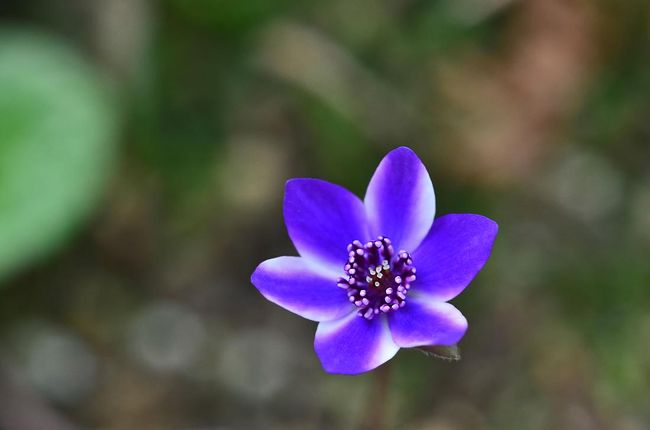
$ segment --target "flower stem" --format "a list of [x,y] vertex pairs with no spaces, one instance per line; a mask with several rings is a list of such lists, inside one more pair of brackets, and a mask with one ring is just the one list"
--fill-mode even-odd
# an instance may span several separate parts
[[387,430],[388,416],[389,409],[388,405],[390,385],[392,369],[391,361],[376,369],[372,383],[372,386],[361,427],[362,430]]

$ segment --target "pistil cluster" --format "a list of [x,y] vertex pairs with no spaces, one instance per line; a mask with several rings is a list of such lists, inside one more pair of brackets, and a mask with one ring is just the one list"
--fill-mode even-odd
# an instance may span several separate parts
[[386,313],[398,310],[406,304],[406,296],[416,278],[416,271],[409,253],[405,251],[400,251],[395,255],[393,247],[389,238],[379,236],[377,240],[368,242],[364,244],[357,240],[347,246],[348,260],[344,267],[346,276],[339,278],[337,285],[341,288],[346,289],[349,299],[358,309],[358,315],[370,320],[379,313]]

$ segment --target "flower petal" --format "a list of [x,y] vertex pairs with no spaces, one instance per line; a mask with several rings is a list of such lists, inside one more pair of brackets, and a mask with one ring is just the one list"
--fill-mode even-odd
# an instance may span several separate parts
[[435,195],[431,180],[425,167],[413,151],[405,147],[401,147],[392,151],[384,157],[374,174],[368,187],[364,201],[371,230],[373,236],[382,235],[390,238],[397,250],[403,249],[410,252],[418,246],[429,230],[433,222],[435,214]]
[[452,345],[458,342],[467,331],[467,321],[460,311],[450,304],[445,302],[428,302],[420,298],[409,298],[405,306],[389,314],[388,319],[391,332],[394,342],[401,347],[414,347],[428,345]]
[[355,374],[366,372],[379,366],[393,357],[400,348],[393,342],[387,322],[384,316],[369,320],[358,316],[355,311],[348,316],[336,321],[322,322],[318,325],[315,340],[315,350],[325,370],[330,373]]
[[326,321],[340,318],[350,312],[353,307],[349,302],[346,292],[337,286],[335,276],[329,277],[303,258],[297,257],[279,257],[265,261],[258,266],[251,278],[252,282],[264,297],[284,308],[305,318],[316,321]]
[[368,238],[368,231],[364,208],[363,204],[360,199],[349,191],[337,185],[315,179],[292,179],[287,182],[285,190],[284,207],[285,222],[291,239],[300,255],[342,271],[342,267],[347,259],[347,245],[355,240],[364,240]]
[[425,294],[432,300],[445,301],[452,299],[462,292],[481,269],[489,257],[498,229],[498,225],[488,218],[479,215],[467,214],[451,214],[436,219],[429,233],[420,246],[412,253],[413,261],[417,268],[417,278],[413,285],[413,292],[419,294]]

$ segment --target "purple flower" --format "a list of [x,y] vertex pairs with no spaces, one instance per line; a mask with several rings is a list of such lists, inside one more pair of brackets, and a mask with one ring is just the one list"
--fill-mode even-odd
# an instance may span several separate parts
[[456,344],[466,332],[468,322],[456,307],[446,302],[460,294],[487,261],[498,230],[496,222],[482,216],[469,214],[451,214],[435,219],[435,191],[426,169],[412,149],[401,147],[390,152],[381,162],[370,181],[364,201],[342,187],[318,179],[293,179],[287,182],[284,201],[284,216],[289,235],[301,257],[284,256],[265,261],[258,266],[251,278],[252,282],[267,299],[302,317],[319,322],[315,338],[315,350],[325,370],[332,373],[356,374],[372,370],[392,358],[400,348]]

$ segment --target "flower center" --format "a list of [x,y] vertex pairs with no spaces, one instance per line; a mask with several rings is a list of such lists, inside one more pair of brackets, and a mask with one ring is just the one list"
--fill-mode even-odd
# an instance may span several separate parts
[[348,260],[344,268],[346,276],[339,278],[337,285],[341,288],[346,289],[349,299],[358,309],[358,315],[370,320],[379,313],[386,313],[397,310],[406,304],[406,297],[412,283],[416,278],[416,269],[408,252],[400,251],[395,255],[390,239],[379,235],[377,240],[363,244],[357,240],[348,245]]

